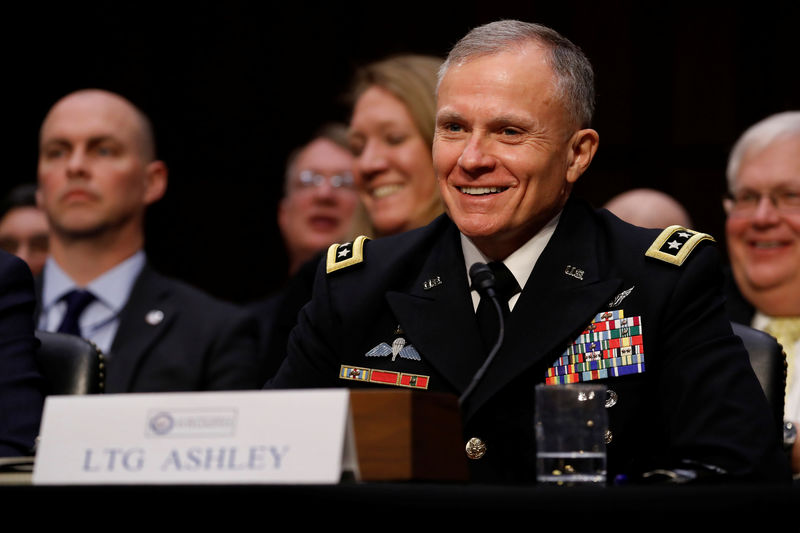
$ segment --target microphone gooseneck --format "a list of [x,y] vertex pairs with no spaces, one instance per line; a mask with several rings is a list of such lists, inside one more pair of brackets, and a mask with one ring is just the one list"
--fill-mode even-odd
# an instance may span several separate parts
[[479,292],[482,299],[486,298],[492,302],[497,314],[499,323],[497,340],[483,364],[474,375],[471,382],[459,398],[459,405],[462,405],[480,381],[487,370],[502,344],[504,337],[504,319],[495,288],[496,280],[493,271],[484,263],[478,262],[470,266],[469,275],[471,283],[471,288]]

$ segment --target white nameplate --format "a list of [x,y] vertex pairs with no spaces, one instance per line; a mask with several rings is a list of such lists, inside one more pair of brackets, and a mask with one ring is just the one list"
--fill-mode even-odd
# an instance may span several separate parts
[[349,405],[349,393],[346,389],[320,390],[125,394],[74,396],[51,396],[46,399],[33,475],[33,484],[130,484],[305,483],[324,484],[339,483],[343,470],[352,469],[358,479]]

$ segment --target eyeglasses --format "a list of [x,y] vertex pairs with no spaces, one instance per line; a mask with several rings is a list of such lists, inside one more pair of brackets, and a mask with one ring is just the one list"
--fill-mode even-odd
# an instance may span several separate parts
[[301,189],[309,189],[321,186],[326,180],[333,189],[352,189],[354,186],[354,179],[352,173],[348,172],[344,172],[330,176],[326,176],[322,174],[316,173],[310,170],[300,171],[298,183]]
[[728,193],[723,200],[723,204],[726,211],[730,216],[752,216],[760,205],[764,196],[768,199],[773,207],[780,213],[789,214],[800,213],[800,191],[796,190],[782,189],[778,189],[765,193],[749,190],[744,190],[734,194]]

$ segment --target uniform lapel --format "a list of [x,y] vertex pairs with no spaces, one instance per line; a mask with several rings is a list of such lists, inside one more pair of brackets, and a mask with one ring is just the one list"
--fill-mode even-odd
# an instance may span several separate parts
[[450,223],[433,249],[419,274],[407,292],[388,292],[386,298],[396,318],[425,361],[447,380],[453,388],[460,392],[466,388],[475,372],[485,358],[482,342],[477,329],[459,238],[459,233],[455,225]]
[[130,390],[134,377],[141,362],[152,346],[169,328],[178,311],[169,300],[169,287],[163,283],[163,278],[152,270],[149,266],[145,265],[131,291],[129,299],[121,313],[119,326],[112,344],[107,376],[107,392],[126,392]]
[[[589,323],[599,309],[606,307],[623,282],[617,278],[604,278],[604,267],[598,258],[602,256],[600,235],[593,221],[593,213],[581,204],[570,202],[564,209],[556,231],[540,257],[508,321],[503,346],[466,406],[465,420],[498,391],[534,365],[548,365],[555,360],[568,345]],[[536,383],[543,382],[543,375],[539,378],[534,376]],[[535,383],[531,383],[532,394]]]

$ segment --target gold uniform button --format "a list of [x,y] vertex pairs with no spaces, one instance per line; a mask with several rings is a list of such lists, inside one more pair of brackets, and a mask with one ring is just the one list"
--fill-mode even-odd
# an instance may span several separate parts
[[480,438],[472,437],[466,444],[465,450],[468,458],[475,460],[482,458],[485,454],[487,449],[485,444]]

